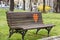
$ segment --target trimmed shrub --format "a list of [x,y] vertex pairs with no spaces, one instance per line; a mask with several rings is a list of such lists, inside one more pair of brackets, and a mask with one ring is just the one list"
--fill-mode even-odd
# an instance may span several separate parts
[[[43,11],[43,5],[40,5],[37,7],[39,11]],[[46,12],[50,10],[51,8],[51,7],[46,5],[45,8],[45,10]]]

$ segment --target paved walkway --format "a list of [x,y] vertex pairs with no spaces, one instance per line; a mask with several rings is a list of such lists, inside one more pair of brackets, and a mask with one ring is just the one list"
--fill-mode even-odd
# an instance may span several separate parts
[[60,36],[52,36],[54,37],[50,37],[39,39],[40,40],[60,40]]

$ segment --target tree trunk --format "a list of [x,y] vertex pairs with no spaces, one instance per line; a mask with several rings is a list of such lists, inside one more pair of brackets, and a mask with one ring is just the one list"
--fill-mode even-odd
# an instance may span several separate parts
[[56,1],[55,6],[56,4],[55,11],[56,13],[60,12],[60,0],[56,0],[55,3]]
[[58,11],[58,0],[57,0],[56,11],[57,13]]
[[32,5],[31,0],[30,1],[30,6],[29,4],[30,8],[30,11],[32,11]]
[[23,10],[25,10],[25,0],[23,0]]
[[43,11],[45,14],[45,0],[43,0]]
[[58,11],[60,14],[60,0],[58,0]]
[[14,11],[14,0],[10,0],[10,11]]

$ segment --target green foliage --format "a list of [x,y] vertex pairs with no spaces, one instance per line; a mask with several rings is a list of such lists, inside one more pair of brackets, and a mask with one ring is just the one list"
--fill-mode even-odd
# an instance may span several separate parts
[[[45,24],[50,23],[57,25],[51,30],[50,35],[51,36],[55,36],[60,35],[60,14],[52,13],[46,13],[48,14],[43,14],[43,19]],[[8,40],[9,30],[9,28],[7,24],[6,17],[6,12],[5,14],[6,10],[4,9],[0,9],[0,40]],[[37,40],[42,38],[47,37],[47,32],[44,28],[44,31],[43,29],[41,30],[40,31],[36,36],[35,32],[36,34],[36,30],[32,30],[28,31],[25,37],[25,40]],[[21,35],[17,33],[18,34],[14,33],[16,34],[12,35],[13,36],[9,39],[12,40],[21,40]]]

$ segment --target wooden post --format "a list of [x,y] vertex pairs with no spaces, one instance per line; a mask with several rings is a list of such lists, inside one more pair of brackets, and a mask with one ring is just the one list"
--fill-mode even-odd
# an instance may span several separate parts
[[14,11],[14,0],[10,0],[10,11]]

